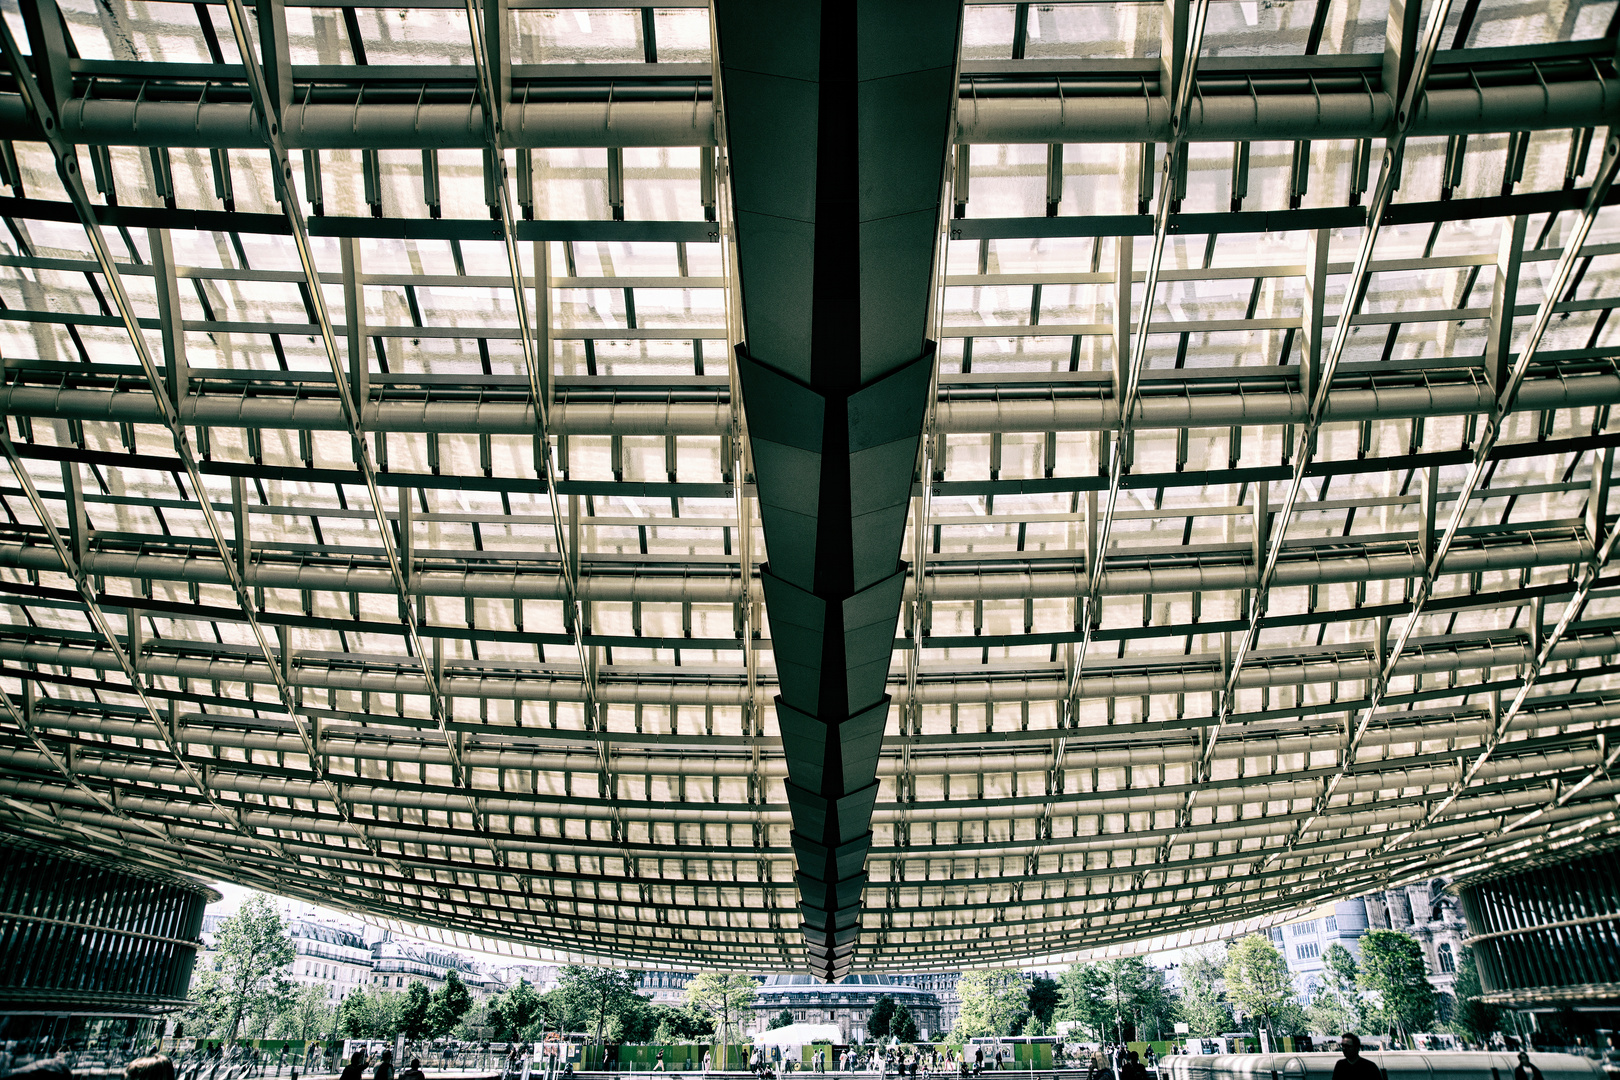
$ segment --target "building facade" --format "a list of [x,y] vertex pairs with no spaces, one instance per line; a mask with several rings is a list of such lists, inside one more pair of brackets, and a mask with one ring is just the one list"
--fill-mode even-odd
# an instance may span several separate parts
[[767,977],[758,991],[752,1008],[759,1028],[764,1028],[771,1018],[784,1011],[791,1013],[795,1022],[833,1024],[838,1026],[846,1043],[867,1042],[867,1021],[879,999],[887,995],[909,1010],[923,1038],[930,1038],[944,1030],[940,1000],[934,992],[907,984],[894,977],[875,974],[859,974],[847,976],[831,984],[809,975],[795,974],[778,974]]
[[647,997],[655,1004],[671,1006],[679,1006],[685,1003],[685,988],[694,976],[693,972],[667,970],[642,971],[639,986],[642,996]]
[[288,976],[297,984],[324,986],[329,999],[336,1002],[355,989],[364,987],[372,980],[373,956],[360,928],[343,926],[305,918],[292,919],[289,930],[297,955]]
[[444,986],[449,972],[454,971],[467,988],[474,1001],[481,1001],[504,989],[504,983],[494,975],[486,972],[475,962],[460,953],[429,945],[394,941],[389,935],[371,944],[372,962],[370,982],[381,990],[402,991],[413,981],[422,981],[432,993]]
[[1370,930],[1393,930],[1409,934],[1420,942],[1430,983],[1441,996],[1442,1017],[1447,1016],[1454,993],[1458,959],[1468,929],[1454,897],[1445,891],[1444,882],[1437,881],[1384,891],[1336,903],[1308,919],[1272,928],[1270,938],[1284,956],[1293,975],[1301,1003],[1307,1003],[1323,978],[1324,957],[1331,945],[1342,945],[1359,961],[1361,957],[1361,939]]
[[960,971],[947,971],[931,973],[892,975],[895,982],[936,994],[940,1004],[940,1032],[948,1031],[953,1028],[960,1011],[961,1000],[958,990]]

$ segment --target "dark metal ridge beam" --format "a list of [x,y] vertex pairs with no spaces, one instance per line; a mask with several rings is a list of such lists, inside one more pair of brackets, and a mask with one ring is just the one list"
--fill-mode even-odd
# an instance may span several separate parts
[[945,169],[951,141],[963,7],[958,0],[896,5],[876,0],[831,0],[782,8],[725,0],[714,7],[720,91],[724,100],[742,338],[736,360],[770,562],[760,569],[777,655],[781,693],[776,702],[788,765],[787,790],[809,968],[829,982],[851,972],[860,926],[878,763],[891,697],[884,691],[907,570],[899,558],[934,368],[933,315]]

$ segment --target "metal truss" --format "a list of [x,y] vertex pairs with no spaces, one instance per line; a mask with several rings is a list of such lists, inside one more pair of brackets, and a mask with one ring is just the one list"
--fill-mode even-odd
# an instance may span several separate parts
[[[0,452],[0,824],[88,852],[299,896],[467,945],[522,947],[535,955],[754,969],[800,965],[804,916],[780,725],[763,528],[754,450],[779,433],[745,412],[735,348],[757,346],[746,245],[729,196],[733,167],[761,160],[736,129],[716,140],[714,36],[704,7],[615,10],[478,0],[460,8],[205,4],[195,25],[71,12],[28,0],[0,92]],[[1614,569],[1620,282],[1613,26],[1579,4],[1556,26],[1535,10],[1397,4],[1373,26],[1329,0],[1312,13],[1171,1],[1144,23],[1110,24],[1118,59],[1091,59],[1072,4],[968,7],[930,316],[938,360],[907,512],[905,579],[856,936],[824,946],[826,968],[936,969],[1176,946],[1262,925],[1338,895],[1489,869],[1620,840],[1620,576]]]

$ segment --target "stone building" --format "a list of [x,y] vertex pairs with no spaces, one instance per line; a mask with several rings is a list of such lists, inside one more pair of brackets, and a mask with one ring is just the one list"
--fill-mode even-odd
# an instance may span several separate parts
[[752,1007],[760,1030],[784,1009],[792,1014],[795,1022],[837,1024],[847,1043],[866,1042],[868,1017],[881,997],[889,996],[908,1009],[916,1022],[922,1037],[930,1038],[944,1030],[940,998],[935,992],[907,984],[894,977],[876,974],[859,974],[847,976],[833,983],[825,983],[813,976],[800,974],[775,974],[767,977],[758,991]]

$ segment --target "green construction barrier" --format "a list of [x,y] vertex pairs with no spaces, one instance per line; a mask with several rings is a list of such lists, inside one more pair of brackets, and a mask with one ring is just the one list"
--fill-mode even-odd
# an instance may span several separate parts
[[[620,1071],[652,1071],[657,1064],[659,1051],[663,1051],[664,1070],[672,1072],[701,1070],[704,1052],[712,1051],[712,1069],[717,1070],[746,1068],[750,1047],[745,1044],[622,1044],[617,1047],[617,1066]],[[597,1046],[587,1046],[583,1048],[581,1068],[587,1071],[599,1071],[604,1069],[605,1048]]]

